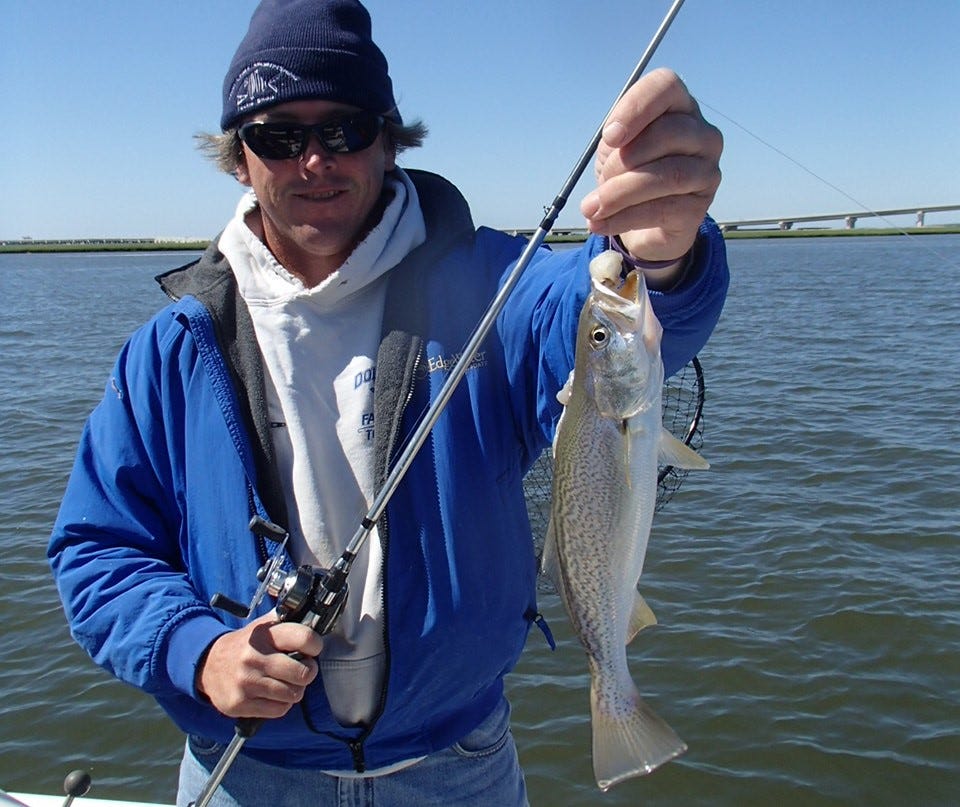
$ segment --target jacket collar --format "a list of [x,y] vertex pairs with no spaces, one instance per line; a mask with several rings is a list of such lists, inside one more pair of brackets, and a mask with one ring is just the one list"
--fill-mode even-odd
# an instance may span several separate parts
[[[250,315],[240,293],[232,270],[215,239],[199,259],[158,276],[156,280],[167,295],[175,301],[189,294],[202,302],[212,318],[217,340],[235,386],[254,454],[258,480],[257,491],[272,521],[282,525],[287,523],[285,500],[279,479],[267,417],[263,364]],[[458,245],[471,243],[475,231],[468,205],[456,187],[439,175],[411,169],[408,174],[416,187],[427,231],[427,239],[390,272],[390,289],[383,327],[384,342],[378,356],[378,374],[397,378],[397,391],[411,383],[421,342],[418,335],[423,333],[425,309],[416,303],[423,299],[419,291],[422,276],[445,254]],[[378,429],[376,450],[379,473],[383,474],[400,424],[399,397],[395,395],[389,400],[379,396],[374,406],[385,415],[376,414],[378,422],[390,423],[390,429]],[[390,385],[377,384],[378,389],[389,390]]]
[[[424,171],[412,169],[406,171],[416,187],[427,230],[427,241],[412,252],[408,258],[423,259],[421,254],[437,256],[444,253],[456,243],[472,237],[475,229],[467,202],[455,186],[439,175]],[[189,294],[198,298],[209,307],[223,298],[224,286],[234,284],[230,266],[218,247],[219,235],[199,259],[157,276],[156,280],[171,299],[177,300]]]

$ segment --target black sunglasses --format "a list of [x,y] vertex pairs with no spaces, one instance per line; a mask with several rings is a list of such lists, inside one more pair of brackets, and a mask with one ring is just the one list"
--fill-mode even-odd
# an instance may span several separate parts
[[311,136],[315,136],[325,151],[341,154],[357,152],[367,149],[373,144],[384,125],[384,117],[371,112],[360,111],[317,124],[305,124],[293,122],[252,122],[242,125],[238,132],[240,138],[259,158],[275,160],[299,158],[306,149]]

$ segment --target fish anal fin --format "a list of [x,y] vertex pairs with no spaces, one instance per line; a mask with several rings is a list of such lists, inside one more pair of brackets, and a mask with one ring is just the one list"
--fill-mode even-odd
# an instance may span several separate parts
[[638,590],[636,593],[636,598],[628,627],[626,643],[630,644],[637,634],[643,629],[657,624],[657,619],[654,613]]
[[659,447],[659,456],[661,463],[684,469],[695,470],[704,470],[709,469],[710,465],[705,459],[692,449],[665,429],[662,429]]

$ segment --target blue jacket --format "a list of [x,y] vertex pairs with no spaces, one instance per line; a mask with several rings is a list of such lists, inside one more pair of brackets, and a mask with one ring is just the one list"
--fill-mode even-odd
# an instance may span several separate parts
[[[195,672],[207,646],[242,622],[207,605],[215,592],[248,603],[257,585],[256,572],[274,547],[247,529],[253,513],[284,524],[284,502],[275,474],[263,400],[263,370],[252,327],[229,266],[214,245],[196,262],[159,278],[173,302],[130,337],[84,430],[48,552],[73,635],[97,662],[117,677],[150,693],[185,732],[225,742],[233,733],[233,722],[215,711],[195,690]],[[560,408],[555,397],[573,364],[577,319],[588,289],[587,261],[606,246],[602,238],[591,238],[582,250],[554,253],[542,249],[522,277],[500,317],[387,507],[378,529],[384,546],[384,609],[388,672],[378,717],[370,727],[344,728],[333,719],[319,677],[298,709],[265,724],[243,751],[271,764],[327,769],[374,768],[448,747],[471,730],[492,710],[502,694],[503,677],[515,666],[536,611],[536,561],[521,486],[523,474],[549,443]],[[398,446],[441,387],[451,365],[525,244],[523,240],[473,225],[465,202],[453,186],[435,175],[410,171],[418,187],[429,238],[393,271],[376,370],[375,405],[377,467],[381,484]],[[702,347],[720,315],[728,278],[722,239],[709,219],[698,236],[695,265],[679,289],[651,296],[664,329],[663,351],[668,374],[684,364]]]

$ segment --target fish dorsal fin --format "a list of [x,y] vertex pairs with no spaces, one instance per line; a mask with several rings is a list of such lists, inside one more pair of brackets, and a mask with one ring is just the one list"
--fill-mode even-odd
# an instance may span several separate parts
[[657,624],[657,619],[653,611],[648,605],[642,595],[637,591],[633,609],[628,627],[626,643],[629,644],[642,629],[652,626]]
[[710,465],[705,459],[665,429],[660,432],[659,457],[662,464],[690,470],[704,470],[709,469]]

